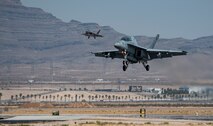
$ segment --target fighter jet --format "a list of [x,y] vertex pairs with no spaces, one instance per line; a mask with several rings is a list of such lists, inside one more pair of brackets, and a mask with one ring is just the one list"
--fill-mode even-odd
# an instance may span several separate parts
[[96,37],[102,37],[104,36],[99,34],[101,30],[97,30],[99,31],[96,33],[89,31],[87,31],[81,35],[84,35],[88,37],[88,40],[91,36],[95,38],[93,39],[96,39]]
[[146,71],[149,71],[150,70],[150,66],[148,65],[148,61],[155,59],[159,59],[171,57],[173,56],[186,55],[187,53],[186,51],[168,50],[154,49],[154,47],[156,43],[159,38],[159,33],[155,38],[151,44],[148,48],[140,46],[138,44],[135,38],[133,37],[126,36],[122,37],[119,41],[114,44],[114,47],[118,50],[110,51],[93,52],[91,53],[98,57],[112,58],[112,59],[116,58],[123,59],[123,71],[126,71],[128,67],[129,64],[141,63],[145,67]]

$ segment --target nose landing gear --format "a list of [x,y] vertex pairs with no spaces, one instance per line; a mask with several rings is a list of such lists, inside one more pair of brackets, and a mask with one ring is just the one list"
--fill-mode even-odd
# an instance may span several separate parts
[[128,67],[128,61],[123,61],[123,71],[126,71]]

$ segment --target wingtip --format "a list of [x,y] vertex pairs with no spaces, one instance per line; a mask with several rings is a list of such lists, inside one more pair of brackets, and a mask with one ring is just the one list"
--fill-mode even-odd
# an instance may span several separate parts
[[182,51],[184,55],[187,55],[188,52],[186,51]]
[[160,34],[157,34],[158,37],[160,37]]

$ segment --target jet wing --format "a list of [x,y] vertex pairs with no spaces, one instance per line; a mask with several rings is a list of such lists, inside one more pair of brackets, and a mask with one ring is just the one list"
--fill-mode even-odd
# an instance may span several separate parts
[[186,51],[182,51],[170,50],[164,50],[156,49],[146,48],[136,45],[128,44],[128,46],[134,48],[138,50],[141,50],[145,55],[142,56],[143,58],[149,60],[161,58],[168,58],[173,56],[186,55],[187,53]]
[[121,54],[123,53],[120,53],[120,52],[116,50],[117,51],[109,51],[95,52],[90,52],[93,54],[98,57],[113,58],[111,59],[116,58],[123,58],[125,57]]
[[186,51],[182,51],[170,50],[165,50],[151,49],[146,49],[147,53],[149,56],[149,60],[153,59],[162,58],[168,58],[174,56],[185,55],[188,53]]

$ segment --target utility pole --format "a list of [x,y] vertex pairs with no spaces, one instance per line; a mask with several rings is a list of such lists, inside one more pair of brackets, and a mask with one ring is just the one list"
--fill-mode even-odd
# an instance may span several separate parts
[[51,59],[50,64],[50,71],[51,81],[53,84],[55,74],[54,71],[54,63],[53,59]]

